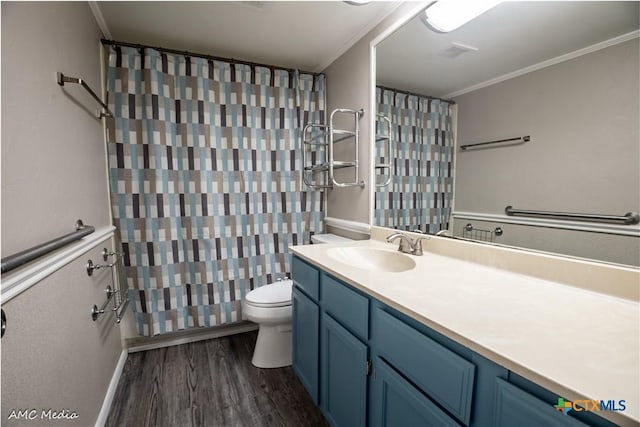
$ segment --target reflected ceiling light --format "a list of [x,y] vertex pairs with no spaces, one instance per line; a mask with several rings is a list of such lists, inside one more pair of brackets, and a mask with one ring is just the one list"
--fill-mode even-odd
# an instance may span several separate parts
[[344,2],[350,5],[358,6],[365,5],[371,2],[371,0],[343,0]]
[[501,0],[441,0],[430,5],[424,12],[423,21],[438,32],[449,32],[454,30],[492,8],[501,2]]

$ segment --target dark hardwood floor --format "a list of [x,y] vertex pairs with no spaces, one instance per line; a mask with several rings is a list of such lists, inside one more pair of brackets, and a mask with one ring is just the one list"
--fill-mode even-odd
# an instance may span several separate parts
[[250,332],[244,334],[129,354],[112,405],[106,426],[169,426],[174,427],[201,426],[205,427],[232,426],[326,426],[323,416],[290,367],[277,369],[258,369],[250,363],[257,332]]

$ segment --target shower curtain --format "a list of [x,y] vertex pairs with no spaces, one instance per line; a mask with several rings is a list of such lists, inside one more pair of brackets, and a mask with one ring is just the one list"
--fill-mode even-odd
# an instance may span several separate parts
[[309,242],[311,234],[322,231],[324,215],[324,194],[319,191],[307,191],[301,181],[299,147],[302,127],[309,122],[324,122],[325,85],[324,76],[164,53],[151,49],[116,47],[110,54],[107,85],[109,105],[116,116],[108,121],[107,141],[112,212],[121,240],[127,283],[139,334],[149,336],[195,327],[219,325],[241,320],[242,300],[250,290],[276,280],[290,271],[289,246]]
[[[376,163],[387,163],[391,158],[391,170],[377,169],[378,182],[385,181],[383,176],[391,172],[391,181],[388,186],[375,188],[375,225],[411,231],[418,229],[424,232],[433,233],[448,228],[453,196],[453,145],[451,104],[446,101],[408,94],[385,88],[376,87],[377,112],[391,119],[392,128],[391,137],[391,153],[384,152],[386,141],[376,138]],[[384,133],[382,122],[378,119],[376,133]]]

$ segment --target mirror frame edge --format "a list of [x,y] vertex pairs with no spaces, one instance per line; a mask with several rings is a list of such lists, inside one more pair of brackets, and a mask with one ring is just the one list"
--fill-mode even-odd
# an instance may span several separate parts
[[[370,119],[368,124],[369,128],[369,143],[371,148],[369,152],[369,159],[370,163],[369,174],[369,180],[370,184],[369,193],[369,230],[371,231],[374,226],[375,212],[375,193],[376,189],[375,172],[375,126],[377,110],[375,94],[376,82],[376,46],[390,35],[412,19],[434,1],[432,0],[421,0],[412,7],[370,41],[369,46],[369,76],[370,80],[369,95],[369,115]],[[410,2],[403,2],[404,5]]]

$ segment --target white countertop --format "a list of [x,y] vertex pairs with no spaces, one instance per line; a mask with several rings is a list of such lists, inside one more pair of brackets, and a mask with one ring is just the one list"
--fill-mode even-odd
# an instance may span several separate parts
[[411,256],[416,262],[416,267],[406,272],[392,273],[364,270],[348,264],[348,259],[341,262],[327,255],[328,249],[340,246],[363,246],[396,252],[397,245],[369,240],[325,245],[310,245],[290,247],[290,251],[359,289],[497,363],[568,399],[626,400],[625,412],[597,412],[602,416],[622,425],[636,425],[640,420],[640,310],[637,302],[594,292],[554,282],[427,252],[422,256]]

